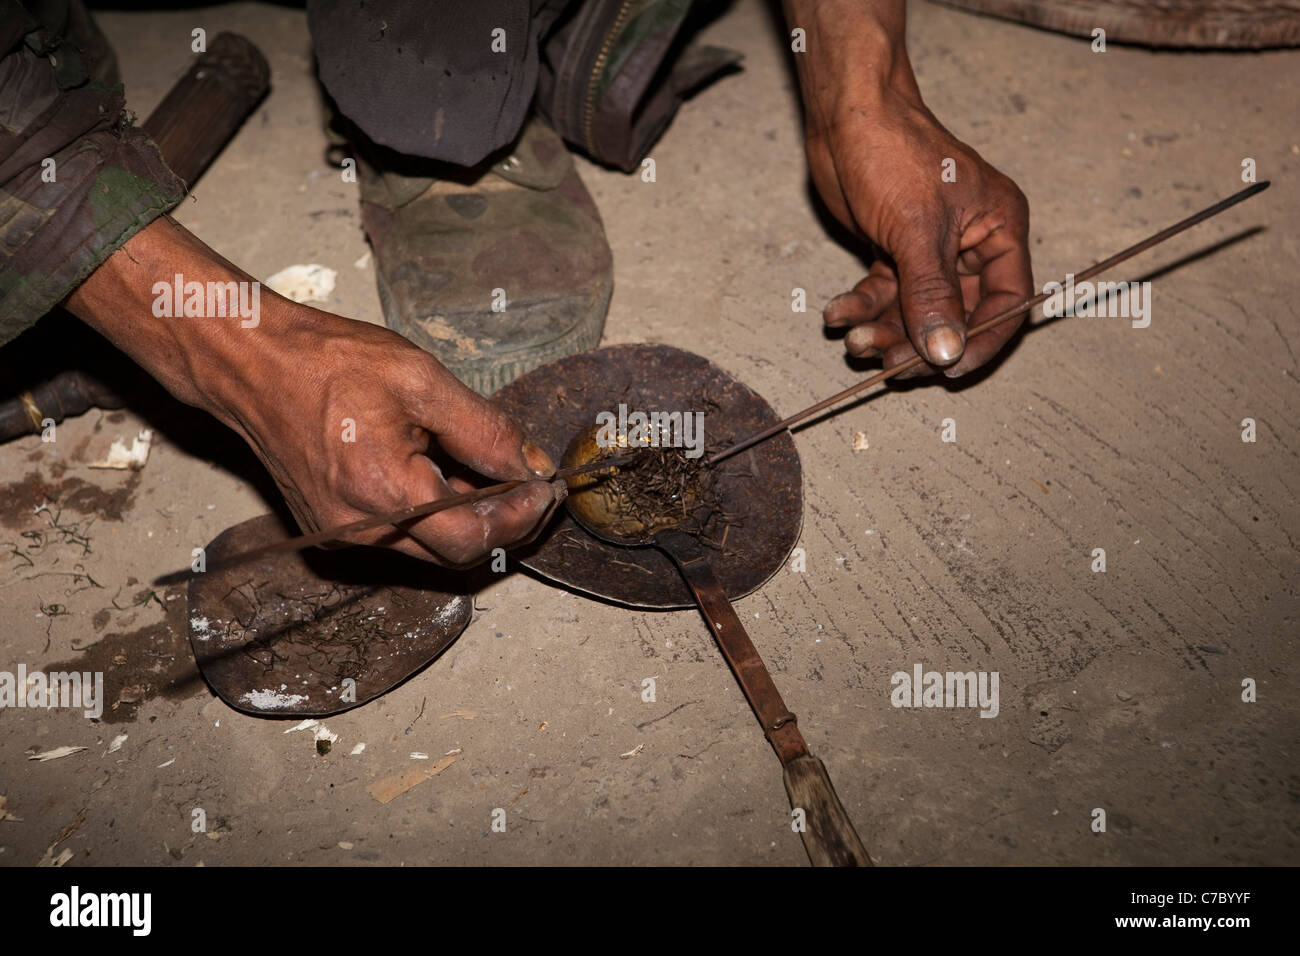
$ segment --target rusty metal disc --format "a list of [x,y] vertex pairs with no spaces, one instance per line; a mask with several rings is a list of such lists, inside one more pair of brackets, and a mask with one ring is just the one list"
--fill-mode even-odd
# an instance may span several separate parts
[[[595,423],[598,412],[616,413],[621,402],[631,411],[704,412],[705,455],[781,420],[758,394],[700,356],[664,345],[621,345],[567,357],[538,368],[499,390],[493,397],[557,463],[574,435]],[[711,535],[710,561],[729,599],[734,600],[757,589],[782,566],[799,537],[803,512],[801,463],[790,434],[779,435],[719,464],[714,488],[726,517]],[[631,606],[662,609],[692,607],[696,602],[669,558],[657,549],[619,547],[594,538],[562,510],[535,544],[512,554],[512,558],[539,574],[576,590]]]
[[1189,47],[1213,49],[1251,49],[1300,46],[1300,0],[936,0],[943,4],[1091,39],[1093,29],[1104,28],[1107,40],[1161,47]]
[[[437,658],[467,626],[473,613],[470,596],[429,586],[430,566],[394,553],[366,547],[340,550],[280,553],[235,567],[196,575],[188,587],[189,635],[200,671],[222,700],[239,711],[264,716],[325,716],[355,707],[387,692]],[[214,565],[222,559],[290,536],[277,517],[266,514],[226,529],[206,547],[206,559]]]

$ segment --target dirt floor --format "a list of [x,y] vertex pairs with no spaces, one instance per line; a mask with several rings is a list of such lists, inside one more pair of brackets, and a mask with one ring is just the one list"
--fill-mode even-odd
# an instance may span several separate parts
[[[1297,539],[1300,535],[1297,399],[1300,51],[1213,55],[1110,48],[923,3],[911,4],[910,48],[928,104],[946,125],[1019,183],[1031,200],[1036,282],[1059,278],[1241,187],[1241,160],[1252,156],[1273,190],[1119,270],[1115,280],[1153,276],[1153,323],[1138,331],[1124,319],[1067,320],[1024,335],[989,377],[895,389],[795,435],[804,466],[806,571],[786,569],[736,607],[879,864],[1297,864]],[[322,757],[307,730],[234,712],[195,677],[182,592],[148,585],[226,527],[269,510],[267,484],[248,451],[202,416],[163,406],[83,415],[60,426],[53,445],[31,437],[0,447],[0,668],[105,670],[108,707],[98,724],[73,711],[0,710],[0,863],[28,866],[70,850],[68,864],[806,864],[776,762],[696,611],[638,612],[572,594],[522,572],[499,576],[476,594],[474,620],[444,656],[388,696],[323,722],[340,740]],[[744,51],[744,69],[699,93],[654,148],[656,183],[579,163],[605,219],[617,269],[606,343],[667,342],[704,355],[789,412],[861,377],[820,327],[820,306],[862,277],[860,260],[829,237],[810,200],[787,46],[766,5],[745,0],[707,27],[706,40]],[[332,311],[376,322],[381,314],[354,193],[325,163],[305,14],[286,6],[243,3],[175,12],[103,12],[99,19],[118,51],[132,109],[145,116],[188,63],[190,29],[242,31],[262,46],[273,65],[273,92],[176,213],[185,226],[259,277],[308,261],[339,270]],[[1000,712],[891,706],[891,674],[927,670],[998,672]],[[133,474],[88,469],[111,440],[157,428],[147,467]],[[370,791],[416,766],[436,772],[385,804]],[[28,756],[64,745],[86,749],[42,763]],[[807,289],[809,312],[791,312],[793,288]],[[641,701],[643,678],[656,678],[656,701]],[[1106,573],[1092,571],[1094,548],[1106,550]],[[1244,418],[1256,421],[1257,441],[1242,442]],[[956,422],[956,442],[941,440],[944,419]]]

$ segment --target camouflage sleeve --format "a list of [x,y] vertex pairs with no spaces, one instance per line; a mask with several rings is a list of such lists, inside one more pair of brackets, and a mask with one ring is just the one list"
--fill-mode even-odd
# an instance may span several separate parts
[[153,142],[124,114],[124,99],[111,49],[79,0],[0,0],[0,346],[34,324],[72,291],[121,244],[184,197],[184,184],[167,168]]

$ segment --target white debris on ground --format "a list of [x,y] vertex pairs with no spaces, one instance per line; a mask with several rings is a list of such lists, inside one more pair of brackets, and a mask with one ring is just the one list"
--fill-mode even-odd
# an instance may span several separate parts
[[366,744],[363,742],[355,745],[348,755],[353,756],[359,755],[364,752],[366,748]]
[[29,755],[28,760],[43,762],[62,758],[88,749],[83,746],[61,746],[51,750]]
[[869,442],[866,434],[860,430],[853,433],[852,450],[855,452],[861,452],[869,449]]
[[620,759],[630,759],[640,754],[644,749],[644,743],[638,745],[631,750],[627,752],[620,754]]
[[283,731],[283,734],[287,734],[316,727],[320,722],[314,719],[306,719],[298,724]]
[[287,685],[282,685],[280,692],[269,690],[259,690],[248,692],[241,696],[240,701],[259,710],[271,710],[282,709],[293,706],[308,700],[307,695],[300,695],[283,693]]
[[115,736],[105,753],[105,755],[115,753],[119,751],[128,738],[128,734],[122,734]]
[[114,439],[105,460],[88,463],[87,467],[99,469],[115,469],[122,470],[143,468],[148,459],[153,435],[152,430],[144,429],[132,441],[130,449],[126,447],[124,439]]
[[336,270],[315,263],[290,265],[266,279],[264,284],[275,292],[297,303],[313,301],[327,301],[335,286],[337,274]]
[[458,616],[466,599],[463,595],[457,595],[441,610],[437,614],[433,619],[435,624],[441,627],[447,625]]
[[223,622],[210,622],[208,618],[201,616],[192,616],[190,620],[191,633],[197,640],[204,641],[214,637],[223,637],[225,632],[215,629]]

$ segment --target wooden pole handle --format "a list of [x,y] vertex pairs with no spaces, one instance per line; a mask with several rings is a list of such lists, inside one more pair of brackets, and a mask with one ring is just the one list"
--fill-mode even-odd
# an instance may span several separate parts
[[872,866],[871,860],[838,797],[822,762],[811,754],[766,667],[707,560],[699,539],[679,531],[664,531],[654,535],[655,544],[671,556],[697,600],[702,613],[766,735],[784,766],[784,778],[792,809],[804,811],[801,838],[813,866]]
[[784,779],[792,810],[804,810],[803,829],[800,835],[813,866],[873,866],[872,862],[837,794],[822,762],[810,753],[785,764]]
[[251,41],[237,34],[221,33],[176,83],[141,126],[154,141],[168,166],[188,187],[198,178],[242,124],[269,88],[270,71],[266,59]]

